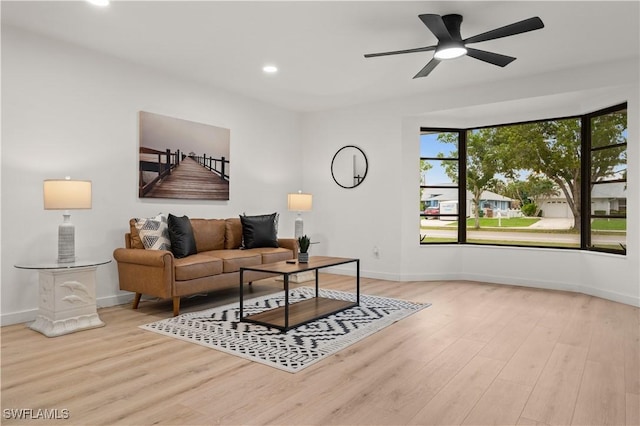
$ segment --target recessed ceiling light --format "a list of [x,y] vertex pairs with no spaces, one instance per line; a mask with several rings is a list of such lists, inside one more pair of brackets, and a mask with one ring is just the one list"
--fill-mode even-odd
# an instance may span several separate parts
[[263,71],[266,73],[272,74],[277,72],[278,70],[278,68],[276,66],[272,65],[267,65],[263,67]]
[[94,5],[103,7],[109,5],[109,0],[86,0],[90,3]]

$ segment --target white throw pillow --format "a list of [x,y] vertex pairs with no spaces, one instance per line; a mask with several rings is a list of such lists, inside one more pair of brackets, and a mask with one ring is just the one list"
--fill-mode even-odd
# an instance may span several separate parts
[[171,246],[168,228],[167,216],[159,213],[156,217],[150,218],[135,218],[135,225],[145,249],[162,250],[171,250]]

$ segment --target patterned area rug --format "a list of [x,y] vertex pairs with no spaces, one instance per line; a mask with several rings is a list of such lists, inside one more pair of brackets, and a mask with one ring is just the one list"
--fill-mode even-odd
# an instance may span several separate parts
[[[144,325],[140,328],[195,343],[287,371],[295,373],[352,344],[430,305],[413,303],[401,300],[360,294],[360,305],[303,325],[284,333],[276,329],[251,323],[239,322],[239,304],[235,303],[203,311],[190,313]],[[244,315],[248,315],[284,305],[284,292],[258,298],[245,300]],[[315,296],[315,290],[310,287],[301,287],[290,291],[290,303],[310,298]],[[333,290],[320,290],[320,296],[344,300],[355,301],[355,294]]]

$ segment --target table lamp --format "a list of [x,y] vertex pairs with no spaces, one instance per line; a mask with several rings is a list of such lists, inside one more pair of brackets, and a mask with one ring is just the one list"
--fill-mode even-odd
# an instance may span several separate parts
[[44,210],[64,210],[63,215],[63,223],[59,225],[58,234],[58,263],[71,263],[75,262],[75,230],[74,226],[70,221],[70,209],[91,209],[92,205],[92,192],[91,181],[77,180],[71,180],[69,176],[64,179],[55,179],[45,180],[43,184]]
[[295,228],[294,235],[296,239],[304,235],[303,230],[303,221],[301,215],[302,211],[310,211],[312,207],[312,195],[310,194],[303,193],[300,191],[297,193],[292,193],[288,194],[288,211],[297,211],[298,215],[295,221]]

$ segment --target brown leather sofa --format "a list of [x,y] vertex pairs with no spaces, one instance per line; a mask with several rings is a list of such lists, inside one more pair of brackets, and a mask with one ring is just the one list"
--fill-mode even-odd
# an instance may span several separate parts
[[[125,248],[118,248],[112,253],[117,262],[120,290],[136,292],[132,308],[137,309],[142,294],[164,299],[173,298],[173,316],[179,315],[180,297],[239,286],[239,268],[297,258],[297,243],[295,239],[278,239],[278,247],[241,248],[243,232],[240,218],[228,219],[190,219],[198,253],[181,258],[176,258],[171,251],[145,249],[135,225],[135,219],[130,219],[130,231],[125,234]],[[244,275],[245,283],[273,276],[265,273],[246,271]]]

